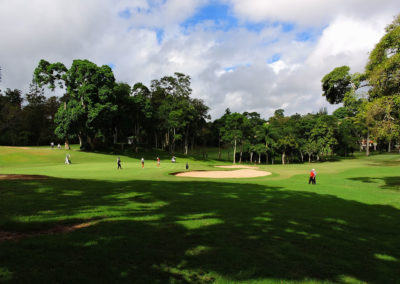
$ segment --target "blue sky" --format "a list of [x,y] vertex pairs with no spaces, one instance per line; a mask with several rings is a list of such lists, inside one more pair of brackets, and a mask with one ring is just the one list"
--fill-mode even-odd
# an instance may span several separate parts
[[[193,97],[203,99],[210,108],[212,117],[217,118],[228,107],[233,111],[258,111],[266,118],[279,108],[285,109],[286,114],[314,112],[327,105],[332,110],[338,106],[329,106],[321,94],[321,78],[337,66],[348,65],[352,72],[362,71],[368,59],[368,53],[384,33],[384,28],[400,10],[400,5],[397,0],[366,1],[361,10],[359,0],[342,0],[330,1],[308,0],[134,0],[59,0],[24,1],[4,0],[0,2],[0,33],[3,39],[0,47],[2,74],[0,89],[17,88],[27,92],[32,73],[41,58],[53,62],[62,62],[68,66],[75,59],[88,59],[99,65],[107,64],[112,68],[117,80],[133,85],[136,81],[149,85],[152,80],[180,71],[192,77]],[[32,11],[47,10],[39,18]]]

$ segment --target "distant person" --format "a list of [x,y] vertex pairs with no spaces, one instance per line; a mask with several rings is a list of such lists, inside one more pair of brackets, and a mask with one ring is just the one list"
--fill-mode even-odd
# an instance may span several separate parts
[[315,174],[315,169],[313,169],[310,171],[309,184],[312,183],[310,184],[315,184],[315,176],[316,172]]
[[161,158],[157,157],[157,167],[160,167],[160,159]]
[[314,174],[313,180],[313,184],[316,184],[316,176],[317,174],[315,169],[312,169],[312,170]]
[[186,170],[190,169],[189,168],[189,165],[187,161],[186,163]]
[[59,144],[58,143],[57,147],[60,151],[61,148],[61,145]]
[[175,156],[172,156],[171,162],[174,163],[176,162],[176,160]]
[[141,161],[142,168],[144,168],[144,158],[142,156]]
[[119,156],[117,159],[117,169],[122,169],[121,164],[121,160]]
[[51,142],[50,145],[51,145],[51,149],[54,149],[54,142]]
[[71,164],[70,154],[67,154],[65,160],[65,164]]

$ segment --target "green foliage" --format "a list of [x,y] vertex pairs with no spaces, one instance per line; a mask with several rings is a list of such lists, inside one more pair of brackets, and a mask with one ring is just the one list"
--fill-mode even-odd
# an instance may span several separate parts
[[[46,98],[43,94],[43,90],[36,85],[31,83],[29,93],[26,94],[24,99],[20,90],[13,90],[7,89],[4,95],[0,93],[0,145],[38,145],[47,144],[55,140],[53,119],[59,104],[56,97]],[[25,100],[25,105],[22,104]]]
[[347,66],[341,66],[343,67],[338,67],[323,77],[322,84],[323,96],[325,96],[328,102],[332,104],[337,104],[342,102],[344,98],[345,94],[351,90],[351,77],[349,73],[350,68]]
[[69,137],[78,136],[81,142],[86,136],[88,144],[94,150],[96,137],[99,133],[104,136],[109,128],[112,128],[113,119],[117,112],[118,108],[114,94],[115,79],[111,68],[106,65],[99,67],[95,64],[87,60],[74,60],[69,70],[61,63],[55,63],[51,64],[45,60],[41,60],[34,73],[34,77],[37,84],[41,86],[47,85],[51,90],[55,90],[55,85],[57,82],[60,88],[66,87],[66,93],[63,99],[65,105],[59,108],[55,121],[57,126],[55,131],[58,137],[68,139]]
[[65,75],[68,70],[63,64],[59,62],[51,64],[45,60],[41,59],[37,67],[34,72],[34,79],[37,84],[41,87],[47,84],[51,90],[55,90],[57,84],[60,88],[64,88]]
[[398,95],[400,88],[400,13],[391,24],[387,26],[386,33],[375,47],[370,54],[368,63],[366,69],[369,81],[371,86],[370,95],[373,98],[384,96]]
[[382,139],[390,143],[396,140],[400,137],[400,125],[399,123],[400,119],[399,115],[400,111],[399,96],[393,97],[383,97],[375,99],[374,101],[366,105],[366,114],[368,118],[371,122],[371,131],[373,135],[376,139]]

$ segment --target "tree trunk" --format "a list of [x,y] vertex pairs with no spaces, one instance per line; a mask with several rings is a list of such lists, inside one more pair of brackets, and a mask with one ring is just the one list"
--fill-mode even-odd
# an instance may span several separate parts
[[304,156],[301,150],[300,149],[300,153],[302,164],[304,161]]
[[91,138],[89,134],[87,137],[87,141],[92,151],[93,149],[94,151],[94,137],[92,140],[92,136]]
[[388,147],[388,153],[391,153],[391,140],[389,140]]
[[70,147],[68,138],[66,136],[65,141],[65,148],[66,150],[70,150]]
[[282,152],[282,164],[285,165],[285,159],[286,153],[284,152],[286,151]]
[[240,155],[239,162],[241,165],[242,161],[242,157],[243,149],[243,144],[241,144],[240,151]]
[[268,158],[268,153],[266,151],[266,165],[268,164],[268,160],[269,156]]
[[135,141],[135,145],[138,145],[139,141],[139,137],[137,136],[139,136],[138,131],[139,133],[138,129],[138,125],[136,122],[134,125],[134,133]]
[[172,153],[175,153],[175,140],[176,130],[174,126],[173,131],[173,136],[172,149]]
[[311,163],[311,154],[309,154],[308,157],[308,162]]
[[237,163],[236,162],[236,151],[237,141],[235,138],[234,142],[234,146],[233,159],[233,164]]
[[261,164],[261,153],[258,153],[258,164]]
[[82,143],[82,138],[81,134],[78,134],[78,136],[80,147],[82,147],[83,141]]
[[252,160],[253,156],[253,152],[250,152],[250,163],[254,162]]
[[221,147],[220,142],[220,138],[219,136],[218,147],[218,158],[220,161],[221,157]]
[[366,156],[369,156],[369,128],[367,131],[367,135],[366,148],[367,146],[366,151]]
[[114,129],[115,130],[113,139],[113,143],[116,144],[118,143],[118,130],[116,126]]
[[187,155],[188,155],[189,141],[189,128],[187,125],[186,130],[184,145],[184,154]]
[[165,146],[168,147],[168,150],[171,154],[171,146],[169,142],[169,129],[168,129],[165,136]]

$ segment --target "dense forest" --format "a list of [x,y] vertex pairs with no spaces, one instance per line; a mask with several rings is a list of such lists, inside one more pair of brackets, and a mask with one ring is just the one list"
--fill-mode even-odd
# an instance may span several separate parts
[[[289,163],[328,159],[336,155],[346,156],[356,151],[365,150],[367,155],[372,151],[388,151],[399,150],[400,138],[400,14],[386,29],[386,33],[371,52],[364,72],[351,74],[349,66],[339,66],[321,79],[322,93],[330,104],[342,104],[331,116],[323,109],[313,114],[285,116],[284,110],[278,108],[272,117],[264,119],[256,112],[235,113],[227,109],[222,117],[212,121],[208,113],[209,109],[202,100],[191,97],[191,78],[187,75],[179,73],[152,80],[150,86],[139,83],[132,85],[116,81],[112,70],[108,65],[99,66],[87,60],[74,60],[70,68],[59,62],[53,63],[41,60],[33,73],[33,79],[27,95],[16,89],[0,90],[0,145],[47,145],[51,142],[63,143],[67,149],[70,143],[79,143],[82,149],[89,150],[121,149],[129,147],[137,151],[142,148],[157,148],[173,153],[179,152],[186,154],[197,146],[232,147],[233,163],[245,161],[272,163],[276,162]],[[44,88],[63,90],[63,97],[44,97]]]

